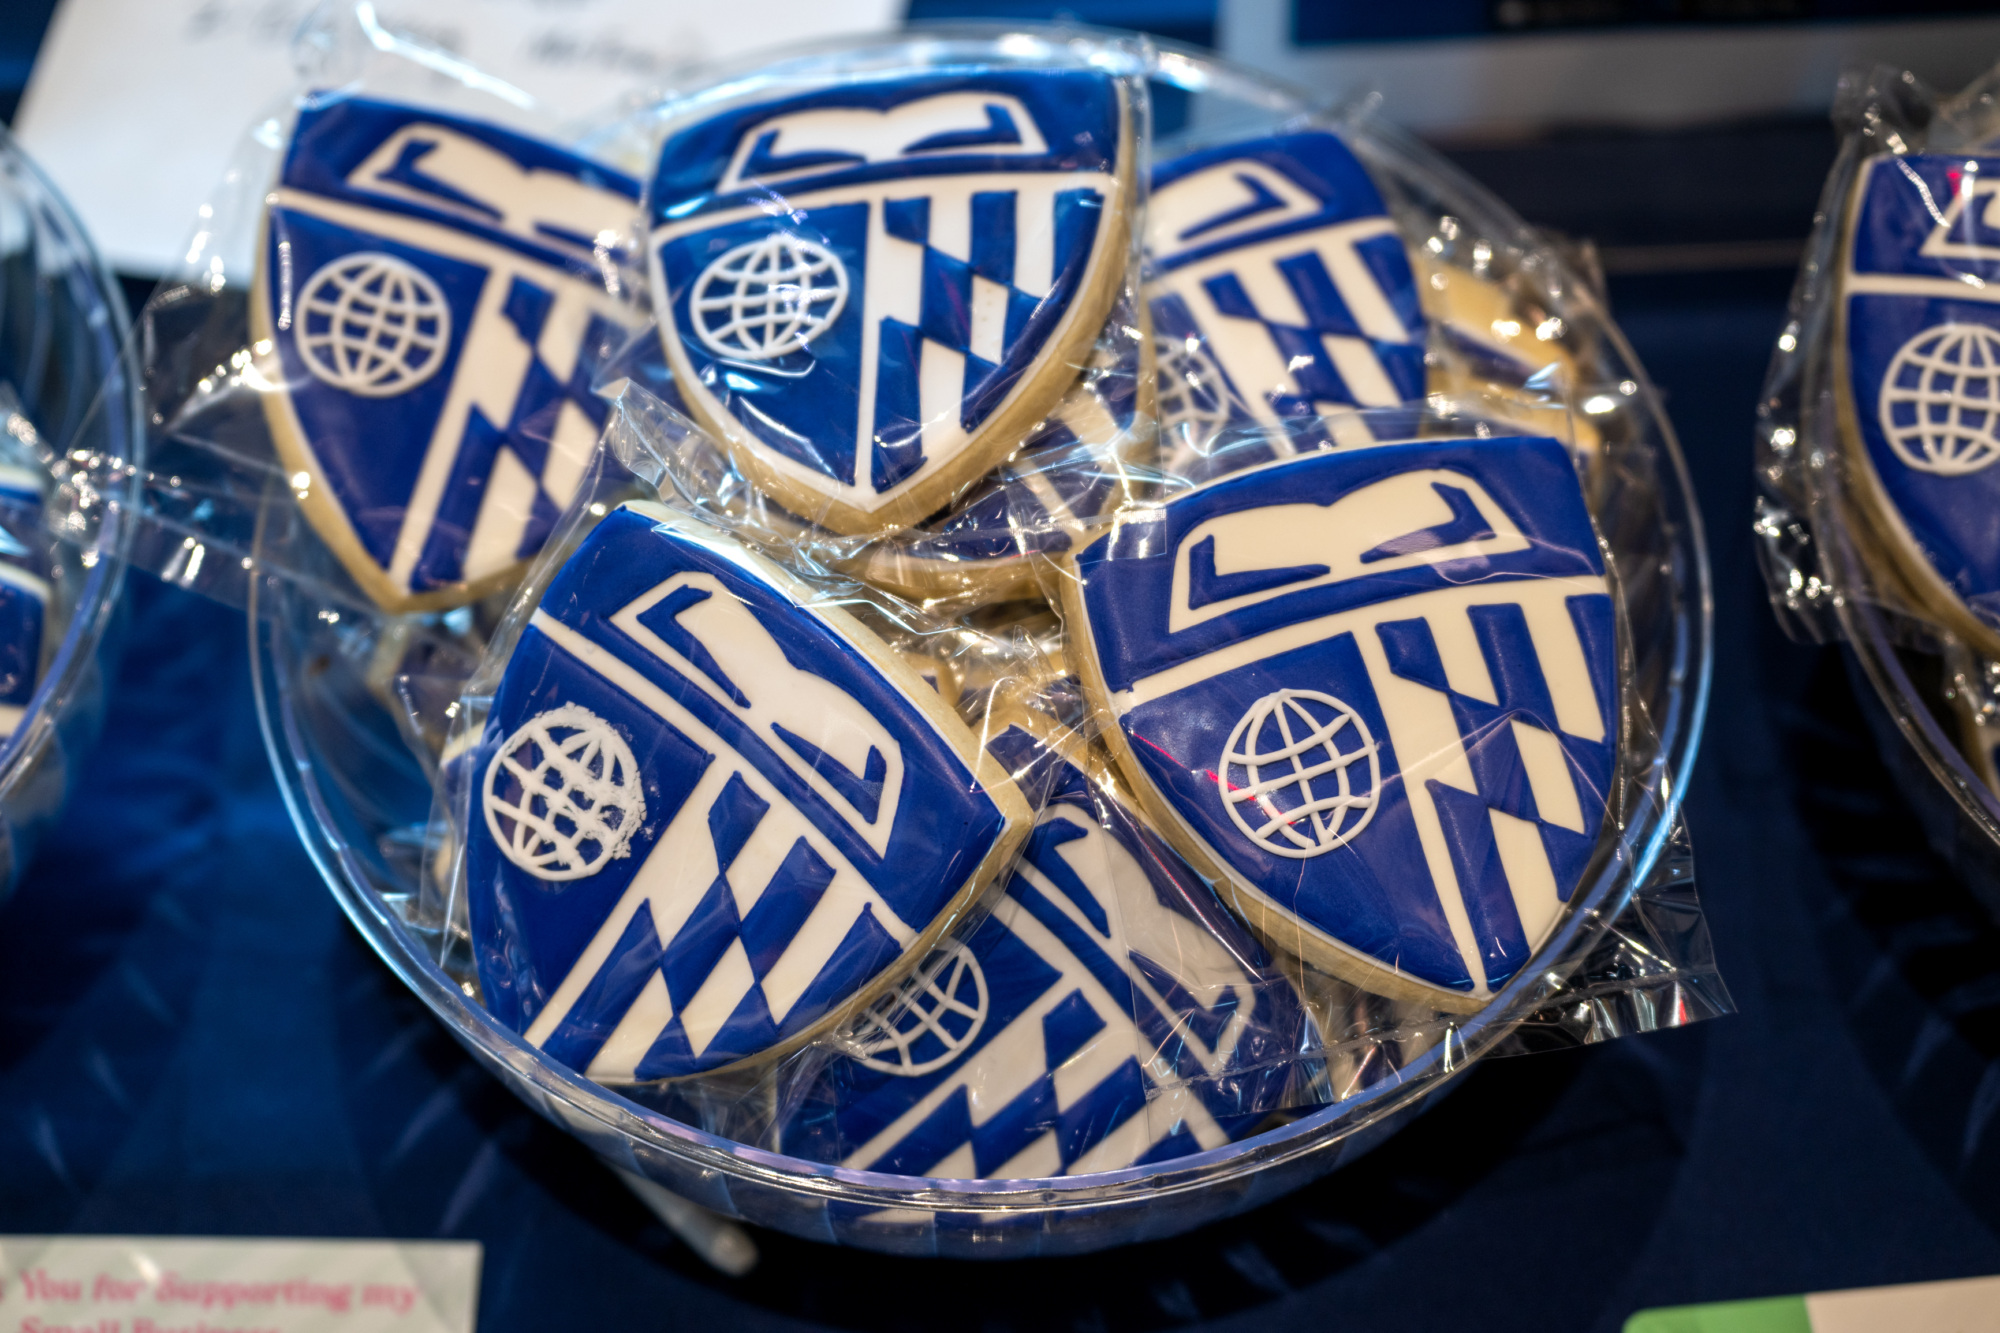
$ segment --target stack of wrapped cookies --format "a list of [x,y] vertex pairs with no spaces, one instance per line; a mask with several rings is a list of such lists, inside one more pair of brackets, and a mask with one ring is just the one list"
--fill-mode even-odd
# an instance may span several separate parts
[[[654,1114],[787,1158],[926,1180],[1045,1181],[1180,1160],[1458,1066],[1559,997],[1670,836],[1693,718],[1656,711],[1658,625],[1697,625],[1672,690],[1702,670],[1696,567],[1651,555],[1681,540],[1658,517],[1671,466],[1593,296],[1518,228],[1439,210],[1363,118],[1295,107],[1154,132],[1160,51],[1114,34],[1036,32],[880,39],[714,76],[597,140],[647,146],[601,158],[487,119],[345,90],[304,96],[260,213],[246,371],[283,483],[255,557],[289,588],[292,687],[328,700],[323,726],[378,738],[387,717],[418,762],[431,807],[362,854],[427,954],[520,1050]],[[357,810],[393,802],[358,759],[340,777]]]

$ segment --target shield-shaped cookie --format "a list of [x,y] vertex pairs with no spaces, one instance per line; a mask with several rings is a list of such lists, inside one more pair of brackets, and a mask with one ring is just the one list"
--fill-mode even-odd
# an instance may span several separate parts
[[854,79],[835,88],[729,110],[667,137],[648,203],[655,304],[668,361],[694,417],[726,442],[740,470],[787,509],[844,534],[874,534],[921,522],[1015,450],[1076,379],[1128,269],[1134,149],[1126,89],[1117,79],[1093,70],[1001,70]]
[[2000,653],[2000,533],[1992,517],[2000,508],[2000,346],[2000,157],[1882,156],[1862,165],[1853,200],[1836,355],[1845,362],[1836,378],[1842,389],[1842,431],[1856,466],[1849,470],[1874,538],[1932,611],[1989,654]]
[[1021,794],[961,720],[871,630],[737,543],[656,506],[631,504],[608,515],[567,562],[541,601],[508,665],[471,767],[467,899],[486,1006],[548,1055],[606,1084],[692,1075],[770,1056],[807,1039],[888,984],[926,953],[970,895],[1005,866],[1031,818]]
[[1342,408],[1392,406],[1425,393],[1425,328],[1410,264],[1394,221],[1366,171],[1336,135],[1310,131],[1232,143],[1184,155],[1154,167],[1146,228],[1147,285],[1158,351],[1161,421],[1165,445],[1199,455],[1218,431],[1293,423],[1280,440],[1310,447],[1333,429],[1299,422],[1343,420]]
[[1112,1170],[1215,1148],[1249,1133],[1279,1107],[1319,1044],[1298,995],[1193,873],[1125,799],[1098,754],[1025,717],[996,734],[991,747],[1015,772],[1029,771],[1052,791],[1004,895],[989,916],[947,941],[896,991],[876,1003],[781,1131],[785,1151],[870,1170],[948,1178],[1021,1179]]
[[1570,456],[1551,439],[1512,437],[1401,444],[1299,456],[1226,477],[1181,495],[1084,549],[1064,587],[1071,663],[1105,716],[1116,757],[1161,828],[1268,941],[1378,993],[1461,1011],[1476,1008],[1522,967],[1563,915],[1595,846],[1606,807],[1618,741],[1613,600]]
[[1153,374],[1149,343],[1123,334],[1100,344],[1091,365],[1014,459],[979,483],[950,510],[872,546],[848,569],[868,582],[919,602],[943,597],[981,603],[1039,596],[1036,557],[1067,553],[1079,535],[1131,496],[1137,479],[1134,469],[1151,462],[1154,453]]
[[276,387],[265,395],[266,414],[281,459],[310,521],[366,593],[392,611],[460,604],[516,578],[573,494],[596,447],[607,409],[590,391],[597,366],[621,344],[636,316],[606,288],[622,241],[638,220],[637,182],[559,148],[494,126],[404,105],[334,95],[301,110],[266,217],[250,311],[256,349]]

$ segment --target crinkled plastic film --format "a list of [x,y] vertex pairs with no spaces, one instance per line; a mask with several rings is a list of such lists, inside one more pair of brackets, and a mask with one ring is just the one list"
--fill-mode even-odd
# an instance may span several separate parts
[[[1991,881],[1990,843],[2000,835],[1993,723],[2000,684],[1984,619],[1924,566],[1932,556],[1911,539],[1867,463],[1856,458],[1859,407],[1852,406],[1842,307],[1853,294],[1847,274],[1861,182],[1873,168],[1924,155],[1975,158],[2000,139],[1995,72],[1948,96],[1929,89],[1909,72],[1879,66],[1849,70],[1842,76],[1832,121],[1841,141],[1770,367],[1758,413],[1755,470],[1758,491],[1753,529],[1773,608],[1788,634],[1808,642],[1847,642],[1899,730],[1954,803],[1963,831],[1946,805],[1932,812],[1925,788],[1917,793],[1932,840],[1977,883]],[[1941,195],[1929,204],[1934,219],[1959,204]],[[1977,249],[1966,251],[1966,277],[1976,280]]]
[[120,291],[66,204],[10,139],[0,143],[0,586],[0,834],[0,898],[8,893],[67,797],[78,757],[96,736],[118,640],[118,610],[135,506],[136,477],[145,457],[131,337]]
[[[983,465],[875,523],[772,488],[717,426],[715,403],[692,403],[663,352],[661,312],[638,292],[629,335],[599,365],[605,436],[518,582],[460,604],[388,615],[329,550],[267,451],[206,428],[208,400],[174,415],[168,444],[212,469],[155,506],[205,569],[249,569],[261,705],[279,770],[310,847],[348,911],[390,961],[490,1068],[611,1161],[721,1211],[801,1233],[893,1250],[1016,1253],[1094,1248],[1231,1211],[1259,1191],[1295,1182],[1360,1149],[1486,1052],[1574,1044],[1680,1024],[1729,1009],[1693,891],[1678,789],[1687,778],[1707,685],[1707,575],[1686,482],[1652,392],[1590,288],[1546,242],[1361,106],[1321,109],[1291,91],[1206,59],[1133,39],[1070,29],[948,29],[836,45],[765,64],[688,76],[685,95],[572,138],[644,177],[664,140],[702,121],[778,99],[940,70],[1098,70],[1110,74],[1133,126],[1141,166],[1274,134],[1332,132],[1382,194],[1383,222],[1416,280],[1395,405],[1308,403],[1265,419],[1220,412],[1201,346],[1163,330],[1140,247],[1145,232],[1143,173],[1132,179],[1114,300],[1057,363],[1067,392],[1045,416],[1022,422]],[[1421,439],[1552,438],[1616,595],[1616,734],[1621,738],[1606,781],[1592,794],[1610,813],[1590,835],[1588,863],[1531,960],[1475,1007],[1389,996],[1299,959],[1281,931],[1247,929],[1242,911],[1174,842],[1111,751],[1106,713],[1082,691],[1074,628],[1062,621],[1062,566],[1106,529],[1253,470]],[[827,1020],[772,1046],[764,1057],[666,1075],[601,1025],[581,1037],[490,991],[469,891],[469,842],[513,837],[510,811],[527,809],[501,753],[534,758],[494,719],[556,591],[602,581],[583,566],[610,543],[661,540],[723,554],[791,598],[799,622],[856,622],[904,689],[932,692],[1017,794],[1026,821],[963,894]],[[1021,1016],[982,1016],[995,1032],[1033,1032],[1054,1093],[1019,1103],[1010,1148],[989,1135],[946,1153],[912,1129],[933,1104],[910,1097],[1033,1093],[1003,1080],[974,1086],[968,1029],[1007,949],[1035,938],[1116,954],[1086,999],[1120,1021],[1088,1032],[1059,989]],[[235,277],[157,304],[149,354],[188,404],[212,395],[214,418],[248,420],[246,376],[204,373],[247,348]],[[1097,894],[1098,916],[1061,881],[1064,847],[1096,846],[1133,893]],[[672,200],[650,199],[623,268],[637,273],[678,235]],[[1147,84],[1189,93],[1190,127],[1165,139],[1150,134]],[[763,325],[677,326],[686,347],[777,335]],[[376,66],[434,67],[364,40],[367,75],[343,86],[375,89]],[[459,68],[452,96],[502,119],[494,90]],[[283,120],[244,179],[269,180]],[[1123,1109],[1101,1126],[1080,1085]],[[186,301],[187,324],[170,332],[165,317]]]

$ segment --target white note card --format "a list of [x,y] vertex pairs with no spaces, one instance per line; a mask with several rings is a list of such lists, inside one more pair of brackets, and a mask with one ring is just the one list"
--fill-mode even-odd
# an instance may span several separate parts
[[268,1333],[473,1333],[482,1251],[477,1243],[66,1236],[0,1236],[0,1330],[13,1333],[181,1333],[198,1329]]
[[[313,0],[59,0],[16,119],[14,132],[74,205],[112,266],[150,276],[165,271],[192,230],[197,210],[221,177],[239,136],[293,88],[289,43]],[[767,46],[887,27],[901,18],[902,0],[416,0],[378,0],[374,11],[383,27],[412,33],[529,92],[564,119],[589,115],[622,94],[652,86],[663,72],[693,61],[734,57]]]

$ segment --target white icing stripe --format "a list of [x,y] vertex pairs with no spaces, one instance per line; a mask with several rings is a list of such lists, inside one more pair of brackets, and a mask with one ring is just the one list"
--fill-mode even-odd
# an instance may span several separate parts
[[1553,870],[1537,825],[1494,808],[1488,810],[1497,852],[1530,950],[1538,947],[1562,911]]
[[29,593],[37,599],[46,603],[50,595],[50,585],[45,579],[29,571],[10,564],[0,563],[0,583],[16,587]]
[[1363,407],[1392,406],[1400,402],[1402,396],[1388,377],[1371,345],[1364,340],[1328,334],[1322,337],[1322,343],[1334,367],[1355,402]]
[[573,498],[597,446],[600,434],[598,427],[574,400],[566,397],[561,401],[540,483],[556,504],[566,507]]
[[1965,279],[1851,272],[1844,277],[1845,294],[1919,295],[1941,298],[2000,303],[2000,285],[1985,283],[1969,276]]
[[1468,614],[1426,614],[1425,620],[1439,652],[1448,683],[1454,691],[1489,704],[1497,705],[1499,700],[1476,632]]
[[1053,287],[1055,258],[1054,215],[1054,195],[1059,188],[1073,188],[1083,182],[1074,177],[1057,177],[1053,181],[1024,178],[1016,185],[1015,250],[1013,284],[1035,298],[1045,297]]
[[408,586],[429,538],[472,411],[477,408],[489,421],[503,426],[510,421],[534,353],[503,313],[511,285],[509,272],[497,269],[487,275],[458,355],[458,364],[446,402],[427,447],[419,474],[406,508],[388,571],[396,586]]
[[728,883],[740,918],[747,916],[762,896],[765,889],[794,846],[800,833],[799,822],[788,810],[773,807],[758,823],[724,875]]
[[469,581],[504,570],[515,562],[541,485],[510,447],[498,450],[467,546],[462,565],[463,577]]
[[929,196],[927,243],[930,247],[963,262],[971,260],[971,195],[960,191],[942,190]]
[[[1591,742],[1603,742],[1606,734],[1603,712],[1595,692],[1590,667],[1569,610],[1568,597],[1556,598],[1522,598],[1520,603],[1555,711],[1557,724],[1565,732]],[[1601,584],[1591,591],[1608,592]]]
[[[817,977],[858,920],[876,900],[872,892],[851,872],[836,874],[802,927],[764,978],[765,996],[774,1020],[782,1023],[799,999]],[[897,944],[907,948],[915,937],[907,931],[896,933]]]
[[567,384],[575,373],[592,311],[591,301],[558,297],[548,310],[536,347],[536,354],[557,381]]
[[1021,1151],[993,1171],[993,1179],[1046,1179],[1061,1175],[1063,1170],[1060,1149],[1055,1130],[1051,1128],[1040,1135]]
[[679,932],[718,872],[705,815],[731,777],[730,765],[712,764],[669,824],[615,906],[524,1034],[528,1044],[541,1047],[557,1030],[610,957],[637,911],[651,909],[656,937],[665,945]]
[[1477,993],[1485,993],[1486,979],[1479,943],[1467,912],[1447,838],[1426,782],[1433,778],[1469,793],[1478,791],[1446,694],[1392,674],[1377,634],[1370,628],[1354,635],[1375,689],[1401,771],[1402,785],[1430,874],[1454,942]]
[[972,280],[969,345],[973,355],[989,363],[997,364],[1005,357],[1005,333],[1008,299],[1008,288],[975,274]]
[[741,938],[732,941],[680,1014],[682,1027],[694,1054],[700,1056],[757,982]]
[[1538,816],[1544,821],[1579,834],[1587,832],[1573,779],[1559,740],[1551,733],[1515,717],[1510,726],[1524,765]]
[[[1343,633],[1370,630],[1380,620],[1464,614],[1473,605],[1500,603],[1523,606],[1532,632],[1538,620],[1569,626],[1567,601],[1570,596],[1608,595],[1607,585],[1600,576],[1584,575],[1443,588],[1289,625],[1235,643],[1141,679],[1111,700],[1120,716],[1135,707],[1272,656],[1329,639]],[[1587,707],[1594,716],[1596,702],[1581,648],[1571,643],[1574,671],[1560,681],[1543,661],[1551,691],[1582,689],[1585,705],[1570,701],[1569,708]],[[1556,699],[1558,718],[1565,730],[1586,739],[1602,740],[1601,721],[1592,736],[1579,716],[1573,728],[1565,714],[1565,701]],[[1543,650],[1543,635],[1533,636],[1538,652]]]
[[925,338],[920,342],[920,363],[918,375],[923,450],[927,459],[936,460],[956,455],[968,441],[962,418],[967,360],[962,353]]
[[[1102,1170],[1115,1170],[1128,1167],[1164,1134],[1155,1132],[1155,1098],[1150,1099],[1133,1109],[1132,1113],[1101,1140],[1068,1167],[1067,1174],[1080,1175]],[[1176,1105],[1199,1105],[1193,1098],[1175,1098]]]
[[[1376,340],[1399,342],[1409,340],[1411,336],[1389,303],[1374,275],[1360,257],[1355,245],[1369,236],[1358,234],[1358,228],[1348,230],[1337,239],[1330,237],[1323,239],[1314,247],[1325,265],[1356,324],[1365,335]],[[1376,228],[1370,235],[1386,234],[1394,225],[1387,219],[1376,219]]]
[[641,992],[589,1066],[586,1076],[602,1082],[627,1083],[634,1081],[637,1068],[673,1016],[673,1007],[663,974],[656,969]]
[[[866,269],[869,279],[863,285],[861,343],[855,429],[854,485],[847,486],[765,448],[758,451],[768,467],[799,474],[837,498],[865,506],[873,490],[871,482],[883,320],[891,318],[908,325],[919,324],[922,283],[922,246],[888,234],[883,215],[885,199],[868,201]],[[691,381],[684,392],[709,395],[698,379]]]

